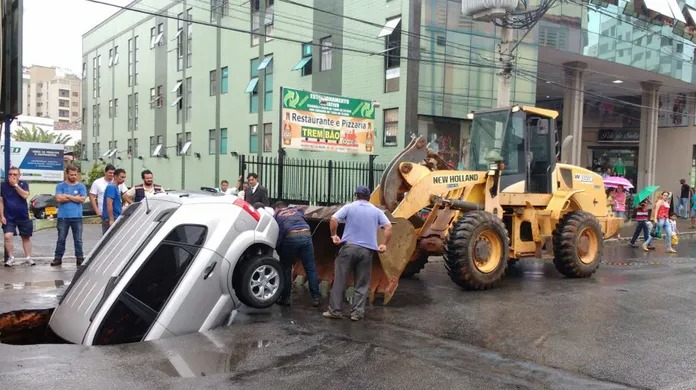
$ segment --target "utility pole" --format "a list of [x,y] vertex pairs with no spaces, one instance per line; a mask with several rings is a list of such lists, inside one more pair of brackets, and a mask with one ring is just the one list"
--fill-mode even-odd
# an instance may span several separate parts
[[[259,71],[259,78],[257,84],[257,98],[258,103],[257,108],[258,117],[257,130],[257,167],[259,167],[263,156],[264,136],[264,131],[265,79],[265,67]],[[264,47],[266,30],[265,18],[266,8],[266,0],[259,0],[259,42],[258,46],[259,50],[258,59],[260,65],[265,60],[265,51]]]
[[506,107],[510,106],[511,96],[511,72],[513,68],[512,60],[511,45],[513,37],[513,29],[506,26],[502,27],[501,36],[501,42],[499,45],[499,60],[500,68],[498,74],[497,107]]
[[221,22],[223,15],[223,2],[221,1],[216,2],[218,8],[215,10],[217,17],[216,46],[216,75],[217,73],[216,82],[217,83],[216,90],[216,140],[215,163],[215,184],[220,183],[220,155],[221,133],[221,122],[220,118],[222,77],[221,70]]
[[[182,114],[181,129],[182,149],[186,142],[186,122],[188,119],[187,115],[188,99],[188,88],[186,74],[187,74],[186,70],[188,65],[188,48],[189,20],[190,16],[187,7],[187,0],[183,0],[183,14],[182,29],[180,37],[182,40],[182,97]],[[181,149],[177,150],[181,155],[181,170],[182,174],[181,179],[181,190],[185,190],[186,164],[186,153],[181,153]]]

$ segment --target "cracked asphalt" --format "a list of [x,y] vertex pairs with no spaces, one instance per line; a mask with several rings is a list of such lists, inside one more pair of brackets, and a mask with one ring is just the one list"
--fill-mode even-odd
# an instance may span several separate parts
[[[0,345],[0,381],[5,389],[45,386],[52,388],[257,388],[501,388],[617,388],[696,389],[696,319],[696,287],[694,283],[696,242],[682,239],[677,255],[665,255],[663,244],[657,243],[657,251],[648,253],[619,244],[606,246],[603,265],[592,279],[571,280],[561,277],[550,262],[526,259],[511,267],[501,288],[480,292],[464,292],[449,280],[441,260],[435,258],[413,279],[402,280],[390,305],[371,305],[364,321],[328,320],[321,317],[321,309],[312,309],[306,292],[298,290],[292,307],[263,310],[241,309],[231,326],[202,333],[144,343],[102,347],[87,347],[72,345]],[[0,271],[0,313],[21,308],[53,307],[75,270],[74,261],[52,269],[44,259],[35,267],[20,266]],[[34,242],[45,242],[49,259],[55,232],[38,232]],[[99,237],[98,226],[86,227],[85,244],[89,250]]]

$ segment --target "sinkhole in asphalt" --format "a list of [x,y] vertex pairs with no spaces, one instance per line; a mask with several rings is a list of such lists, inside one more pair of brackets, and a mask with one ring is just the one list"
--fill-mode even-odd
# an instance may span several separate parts
[[58,336],[49,328],[48,323],[55,308],[48,309],[36,309],[18,310],[0,314],[0,343],[6,344],[17,345],[54,344],[70,344]]

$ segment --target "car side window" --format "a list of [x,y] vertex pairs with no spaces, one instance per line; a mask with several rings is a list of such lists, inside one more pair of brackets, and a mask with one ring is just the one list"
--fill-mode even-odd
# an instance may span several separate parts
[[111,311],[104,320],[95,340],[95,344],[115,344],[141,341],[156,319],[162,309],[200,250],[201,246],[204,242],[207,235],[207,228],[199,225],[180,225],[173,230],[152,253],[142,266],[122,293]]

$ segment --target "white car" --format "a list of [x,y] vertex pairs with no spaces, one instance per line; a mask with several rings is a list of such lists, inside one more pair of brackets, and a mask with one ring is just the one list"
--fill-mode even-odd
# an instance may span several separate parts
[[170,192],[159,194],[128,207],[97,245],[77,272],[53,313],[49,323],[51,330],[68,342],[86,345],[116,344],[151,340],[207,330],[230,323],[234,308],[239,307],[238,301],[254,308],[265,308],[274,304],[281,293],[284,281],[279,262],[274,252],[278,231],[278,225],[270,214],[255,209],[240,198],[211,193]]

